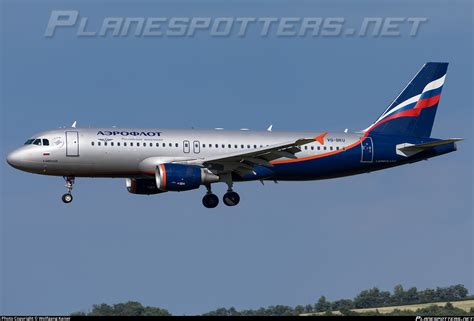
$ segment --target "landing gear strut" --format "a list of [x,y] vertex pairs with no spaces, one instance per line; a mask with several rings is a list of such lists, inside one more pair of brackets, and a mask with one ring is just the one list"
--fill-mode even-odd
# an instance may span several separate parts
[[203,197],[202,201],[203,205],[207,208],[214,208],[218,205],[219,201],[219,199],[216,195],[212,193],[210,185],[206,185],[207,191],[206,195]]
[[66,182],[65,188],[66,187],[68,191],[68,192],[62,196],[62,200],[64,203],[68,203],[72,202],[73,198],[72,194],[71,194],[75,180],[75,177],[73,176],[67,176],[63,177]]
[[[237,205],[240,201],[240,197],[238,193],[234,192],[232,188],[233,184],[232,178],[230,174],[220,176],[221,180],[227,184],[228,188],[227,192],[224,194],[223,199],[224,204],[228,206],[233,206]],[[205,195],[202,200],[203,205],[207,208],[214,208],[219,204],[219,199],[216,195],[212,193],[211,187],[210,183],[206,185],[207,191],[206,195]]]
[[231,177],[229,177],[229,179],[225,181],[227,183],[228,187],[228,189],[226,193],[224,194],[223,199],[224,204],[228,206],[234,206],[238,204],[240,200],[240,198],[239,194],[233,191],[232,186],[233,188],[233,183],[231,179]]

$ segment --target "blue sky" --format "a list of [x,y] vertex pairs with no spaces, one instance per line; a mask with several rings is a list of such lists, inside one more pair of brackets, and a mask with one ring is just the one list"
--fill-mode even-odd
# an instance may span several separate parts
[[[221,306],[243,309],[278,304],[312,304],[323,294],[330,299],[351,298],[361,290],[374,286],[390,290],[397,284],[422,288],[463,283],[473,292],[472,155],[472,58],[473,22],[471,1],[385,1],[364,1],[357,5],[343,1],[222,1],[123,1],[119,3],[83,1],[3,1],[1,9],[1,140],[2,158],[34,133],[71,124],[76,119],[80,126],[122,126],[133,127],[263,129],[274,123],[274,130],[359,130],[372,124],[426,60],[451,62],[433,131],[434,138],[464,137],[458,152],[415,164],[375,173],[327,181],[272,184],[248,183],[236,185],[242,201],[235,209],[221,206],[211,212],[200,205],[204,190],[147,197],[128,194],[123,179],[78,179],[74,191],[75,201],[67,207],[59,200],[64,191],[62,178],[46,177],[19,172],[1,162],[1,289],[0,314],[52,314],[86,310],[94,303],[115,303],[131,300],[165,308],[176,314],[202,313]],[[365,17],[428,17],[417,37],[371,37],[261,38],[254,32],[245,37],[211,38],[205,32],[190,38],[76,38],[72,30],[60,30],[54,38],[43,37],[51,10],[77,10],[97,23],[106,16],[205,17],[211,16],[343,17],[357,25]],[[221,195],[226,186],[215,188]]]

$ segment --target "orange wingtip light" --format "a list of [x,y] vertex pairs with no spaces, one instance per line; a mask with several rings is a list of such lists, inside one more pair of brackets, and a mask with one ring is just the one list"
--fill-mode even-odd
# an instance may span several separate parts
[[329,132],[323,132],[323,133],[315,137],[314,140],[318,142],[322,145],[324,145],[324,138],[327,134]]

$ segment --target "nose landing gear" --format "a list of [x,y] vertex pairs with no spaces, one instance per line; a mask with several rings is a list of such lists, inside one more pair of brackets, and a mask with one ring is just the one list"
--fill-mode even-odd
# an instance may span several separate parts
[[65,188],[66,187],[68,191],[68,192],[62,196],[62,201],[67,204],[71,202],[72,202],[73,198],[72,194],[71,194],[75,180],[75,177],[71,176],[67,176],[63,177],[66,182]]

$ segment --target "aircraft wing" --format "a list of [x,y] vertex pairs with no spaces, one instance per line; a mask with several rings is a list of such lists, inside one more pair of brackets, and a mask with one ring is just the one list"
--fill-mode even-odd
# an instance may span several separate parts
[[296,153],[301,151],[300,146],[316,141],[323,142],[324,137],[327,133],[326,132],[313,138],[302,138],[295,141],[291,141],[267,146],[247,151],[242,151],[215,157],[208,158],[201,160],[201,164],[211,170],[221,172],[234,172],[242,176],[249,172],[253,172],[254,166],[259,165],[261,166],[272,167],[271,161],[282,157],[295,159],[295,152]]
[[410,156],[422,151],[430,149],[435,147],[452,143],[464,140],[461,138],[452,138],[450,139],[440,140],[427,143],[417,144],[410,144],[406,143],[397,145],[396,148],[397,154],[404,156]]

